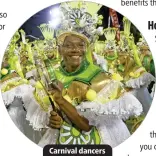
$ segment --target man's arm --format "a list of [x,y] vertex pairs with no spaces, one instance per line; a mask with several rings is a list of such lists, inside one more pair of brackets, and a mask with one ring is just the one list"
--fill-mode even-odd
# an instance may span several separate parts
[[60,93],[61,92],[56,91],[54,95],[53,96],[54,101],[58,104],[62,112],[63,111],[71,121],[73,123],[80,129],[85,131],[89,131],[91,128],[90,124],[89,126],[89,121],[85,118],[79,115],[75,107],[66,100],[64,99]]

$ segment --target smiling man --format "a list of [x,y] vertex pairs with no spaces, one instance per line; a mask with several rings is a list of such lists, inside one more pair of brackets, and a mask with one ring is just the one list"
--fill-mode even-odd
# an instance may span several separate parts
[[[92,58],[91,46],[96,40],[99,34],[101,34],[102,28],[98,29],[96,27],[100,17],[93,18],[83,7],[73,8],[68,8],[68,4],[62,4],[60,8],[62,8],[63,14],[62,22],[60,27],[61,31],[57,33],[57,39],[58,51],[61,57],[61,60],[56,68],[49,64],[40,70],[42,76],[44,75],[52,77],[54,76],[57,83],[54,84],[50,83],[51,87],[43,97],[43,88],[38,86],[38,89],[41,94],[33,94],[41,99],[37,101],[38,105],[33,104],[29,105],[28,111],[29,120],[31,124],[35,129],[40,130],[45,129],[45,133],[39,143],[39,145],[43,147],[48,144],[92,144],[108,144],[114,147],[121,143],[131,135],[122,119],[125,119],[132,115],[139,115],[142,111],[142,107],[139,101],[131,94],[127,93],[120,81],[114,80],[111,74],[107,73],[100,67],[96,65]],[[45,103],[44,97],[48,98],[50,97],[54,104],[52,109],[50,103]]]
[[[59,47],[58,49],[61,56],[62,60],[59,67],[53,71],[51,69],[51,75],[55,74],[58,82],[58,86],[62,86],[60,90],[59,87],[52,86],[54,87],[50,92],[49,90],[49,95],[52,96],[53,101],[56,107],[50,114],[49,121],[48,125],[49,127],[43,137],[39,143],[40,147],[50,143],[65,144],[108,144],[114,147],[121,143],[130,136],[130,134],[125,124],[122,120],[122,117],[129,116],[128,114],[136,114],[124,106],[126,105],[130,105],[134,102],[136,107],[137,105],[140,110],[138,110],[139,114],[142,112],[141,105],[137,99],[132,95],[127,93],[122,87],[121,82],[112,80],[111,75],[103,71],[103,69],[93,63],[89,46],[90,45],[89,41],[85,35],[75,32],[64,32],[57,38]],[[122,109],[125,109],[128,113],[122,114]],[[126,97],[126,101],[124,100]],[[55,132],[52,130],[56,130]]]
[[59,51],[61,55],[63,58],[66,70],[69,72],[72,72],[76,70],[76,69],[80,67],[82,61],[84,61],[84,57],[86,49],[86,43],[80,38],[73,35],[69,36],[68,35],[65,39],[64,44],[60,46]]

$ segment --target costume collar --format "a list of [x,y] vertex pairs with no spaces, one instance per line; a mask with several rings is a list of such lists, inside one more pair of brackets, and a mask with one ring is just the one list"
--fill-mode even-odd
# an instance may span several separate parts
[[55,74],[57,79],[63,83],[65,88],[69,88],[68,87],[72,81],[78,81],[88,84],[90,84],[90,82],[98,73],[104,71],[101,68],[96,65],[93,64],[88,62],[86,59],[81,65],[79,69],[74,72],[72,72],[68,73],[68,72],[64,70],[63,65],[62,63],[60,68],[55,70]]
[[89,65],[89,61],[88,63],[87,59],[84,59],[80,66],[76,71],[72,72],[68,72],[64,69],[64,65],[65,67],[63,60],[60,65],[60,70],[64,75],[69,76],[74,76],[79,74],[85,70]]

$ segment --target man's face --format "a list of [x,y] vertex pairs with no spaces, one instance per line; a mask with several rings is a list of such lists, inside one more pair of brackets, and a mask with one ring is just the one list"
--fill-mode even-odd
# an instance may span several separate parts
[[76,36],[72,35],[71,36],[67,36],[64,41],[63,45],[61,46],[59,51],[61,55],[62,56],[65,63],[65,65],[67,65],[75,68],[79,67],[81,63],[84,58],[84,56],[86,49],[86,43],[80,38]]
[[105,54],[103,55],[108,56],[114,56],[114,50],[109,50],[105,51]]

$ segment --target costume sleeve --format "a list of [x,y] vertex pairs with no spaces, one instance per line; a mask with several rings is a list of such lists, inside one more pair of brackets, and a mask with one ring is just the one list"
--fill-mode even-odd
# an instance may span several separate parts
[[42,102],[44,102],[45,98],[46,97],[42,95],[42,97],[40,94],[40,98],[44,100],[42,101],[37,101],[36,95],[35,92],[36,92],[35,88],[30,85],[29,84],[26,80],[20,79],[22,78],[16,77],[18,78],[14,78],[7,81],[2,84],[1,83],[1,88],[3,100],[6,106],[12,103],[16,97],[20,98],[23,103],[23,105],[25,108],[27,113],[26,114],[26,118],[35,130],[39,130],[47,127],[48,119],[49,110],[51,109],[50,105],[46,105],[48,103],[45,103],[46,106],[46,110],[45,107],[42,107]]
[[15,77],[15,78],[10,79],[6,81],[1,84],[1,90],[4,103],[6,106],[12,103],[13,102],[15,97],[21,98],[21,99],[26,102],[24,103],[29,103],[29,99],[30,100],[28,97],[30,96],[28,94],[30,89],[31,92],[32,90],[31,86],[26,83],[28,83],[27,80],[24,80],[19,77]]
[[30,94],[30,102],[28,103],[24,103],[25,109],[26,107],[27,115],[26,113],[26,118],[30,123],[35,130],[40,130],[44,128],[48,128],[47,126],[49,122],[49,114],[52,109],[51,105],[50,104],[49,99],[47,95],[48,94],[45,94],[44,90],[36,88],[33,88],[33,89]]
[[124,120],[130,117],[131,116],[138,116],[142,113],[143,109],[141,104],[137,99],[137,98],[130,93],[126,92],[123,92],[123,94],[117,94],[117,92],[122,92],[119,89],[121,85],[120,82],[114,81],[112,81],[102,89],[97,95],[96,99],[93,101],[89,101],[83,102],[79,105],[76,107],[78,111],[88,119],[89,119],[90,123],[98,122],[97,121],[99,117],[99,119],[100,121],[102,116],[102,118],[105,116],[112,118],[119,118]]
[[144,86],[147,87],[152,81],[156,82],[156,78],[151,74],[147,72],[145,72],[140,75],[140,76],[136,78],[132,78],[126,82],[126,86],[132,88],[136,88],[136,89],[140,88]]

